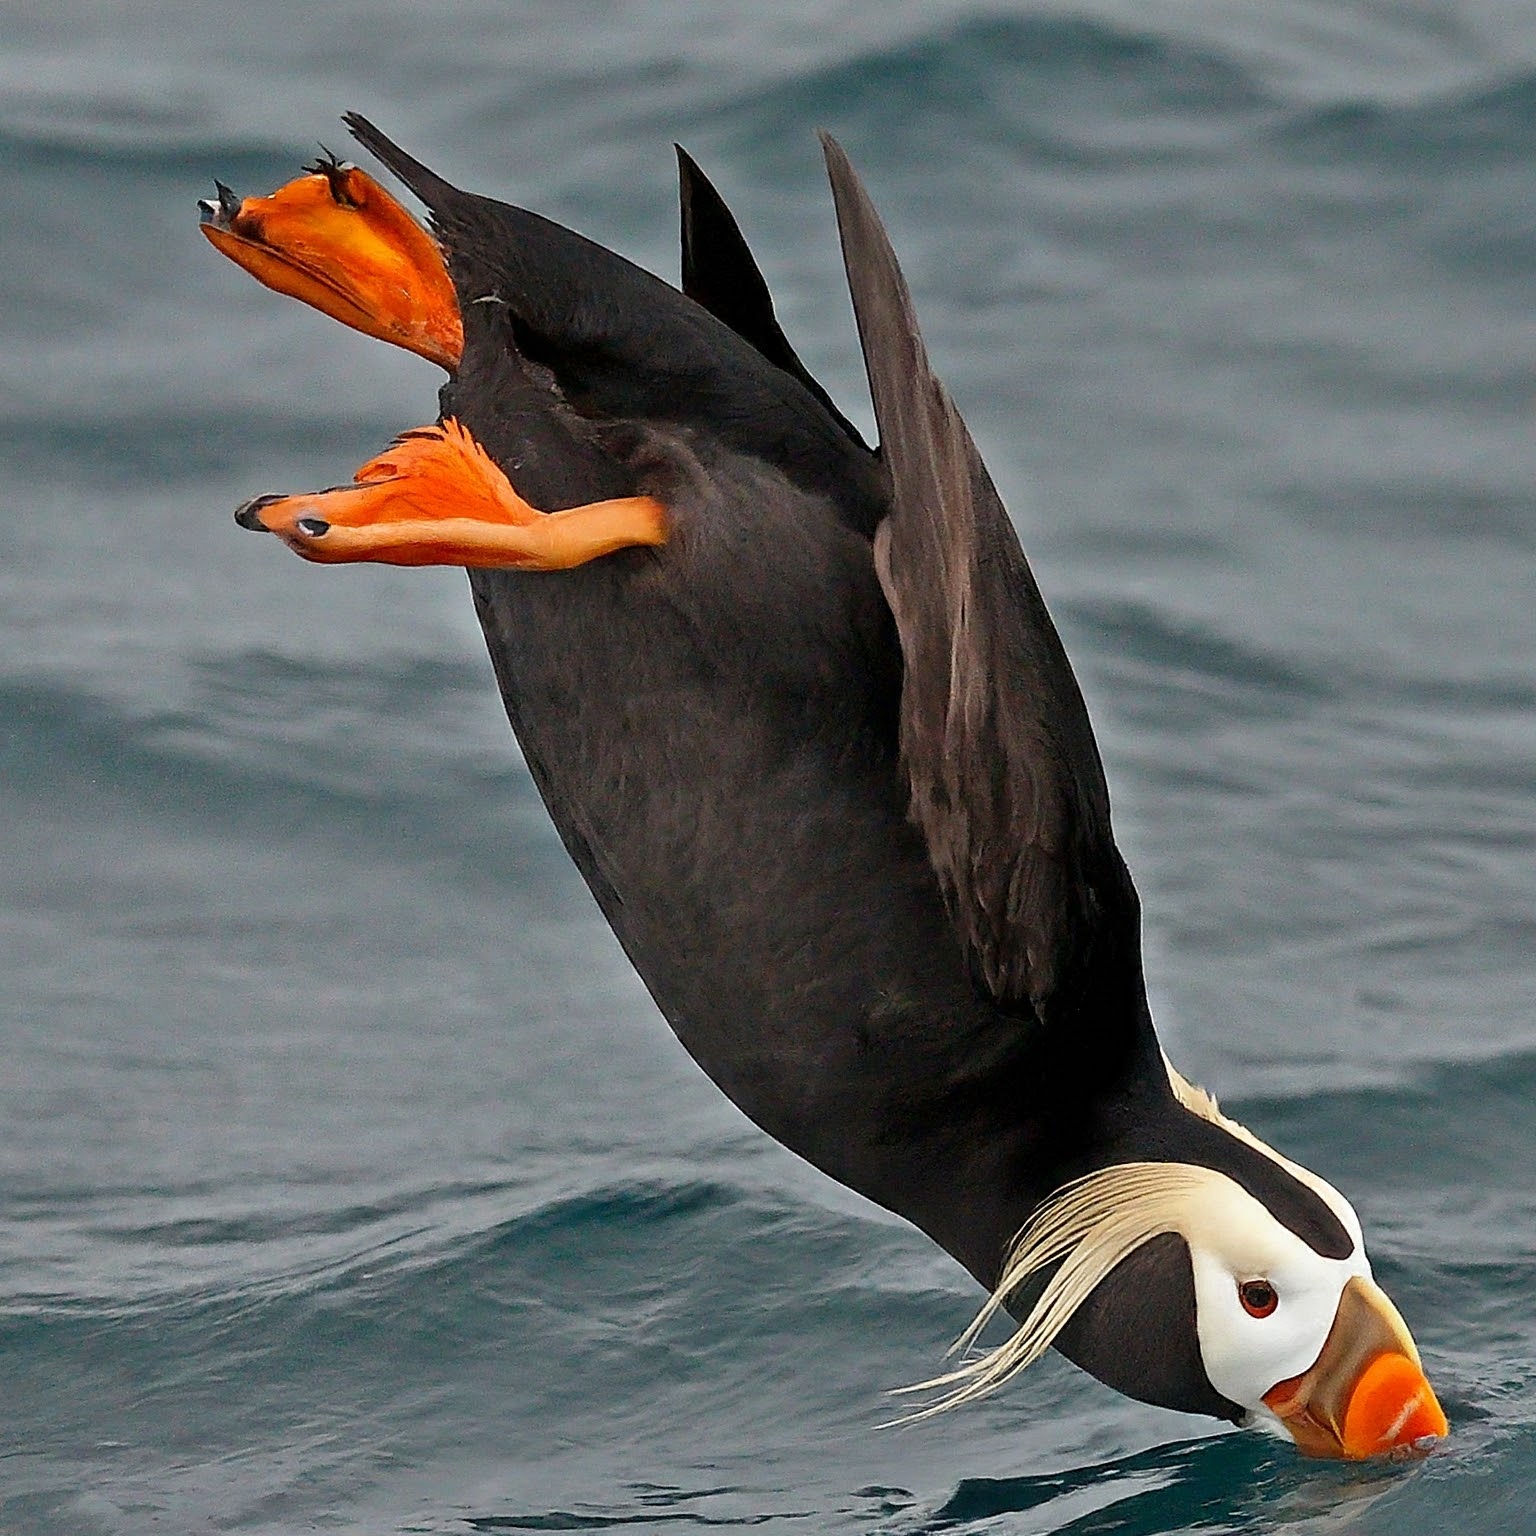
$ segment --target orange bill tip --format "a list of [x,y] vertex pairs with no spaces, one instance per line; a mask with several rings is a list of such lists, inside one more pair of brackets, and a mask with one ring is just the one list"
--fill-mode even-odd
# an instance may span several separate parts
[[1271,1388],[1262,1399],[1306,1455],[1360,1460],[1376,1456],[1422,1454],[1449,1433],[1446,1417],[1423,1371],[1411,1334],[1391,1301],[1369,1277],[1356,1275],[1344,1285],[1332,1327],[1315,1362],[1308,1370]]
[[268,197],[236,198],[228,188],[216,182],[218,197],[201,204],[203,233],[215,247],[266,286],[307,303],[356,330],[406,348],[453,372],[463,353],[463,328],[456,295],[441,251],[432,238],[381,185],[361,169],[326,158]]
[[1421,1441],[1445,1438],[1449,1431],[1448,1421],[1420,1366],[1404,1355],[1392,1353],[1379,1356],[1363,1371],[1349,1399],[1341,1436],[1345,1456],[1351,1459],[1362,1459],[1419,1445]]

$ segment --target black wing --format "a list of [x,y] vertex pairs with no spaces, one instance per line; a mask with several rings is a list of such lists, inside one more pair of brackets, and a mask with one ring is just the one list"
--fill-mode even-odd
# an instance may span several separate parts
[[1087,1014],[1095,1051],[1114,1057],[1104,1033],[1144,1018],[1137,895],[1113,841],[1105,776],[1081,693],[1008,516],[953,400],[931,371],[907,288],[885,231],[845,153],[829,138],[824,141],[848,276],[892,496],[891,511],[877,531],[875,551],[880,580],[896,620],[904,664],[900,742],[914,820],[922,831],[951,915],[979,983],[1004,1007],[1030,1009],[1046,1024]]
[[753,345],[765,358],[802,383],[859,446],[865,447],[864,440],[802,363],[779,325],[769,288],[732,213],[708,177],[681,146],[677,145],[680,199],[681,275],[683,292]]

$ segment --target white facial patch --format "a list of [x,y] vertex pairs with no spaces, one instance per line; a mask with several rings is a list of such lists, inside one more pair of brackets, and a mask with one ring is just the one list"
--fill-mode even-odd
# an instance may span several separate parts
[[[1224,1175],[1217,1174],[1190,1208],[1180,1229],[1189,1247],[1195,1285],[1197,1330],[1203,1365],[1214,1389],[1255,1415],[1268,1416],[1262,1397],[1277,1384],[1303,1373],[1318,1359],[1332,1327],[1346,1283],[1354,1276],[1370,1277],[1357,1218],[1342,1196],[1313,1175],[1306,1182],[1322,1196],[1325,1190],[1334,1197],[1327,1202],[1354,1237],[1353,1253],[1342,1259],[1326,1258],[1278,1221],[1264,1205]],[[1265,1316],[1253,1316],[1243,1303],[1239,1286],[1254,1279],[1268,1281],[1277,1298],[1274,1308]]]

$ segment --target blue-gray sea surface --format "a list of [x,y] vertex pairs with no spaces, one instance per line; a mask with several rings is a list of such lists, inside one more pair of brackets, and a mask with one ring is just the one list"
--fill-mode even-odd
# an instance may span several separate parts
[[[1517,0],[1045,0],[1014,6],[935,0],[206,5],[18,1],[0,7],[0,334],[0,760],[0,1529],[7,1533],[494,1532],[755,1525],[771,1532],[1527,1532],[1536,1528],[1536,328],[1536,9]],[[217,176],[248,194],[286,181],[352,107],[462,183],[534,206],[674,276],[673,139],[689,146],[737,206],[801,353],[860,423],[869,419],[814,129],[836,131],[867,177],[908,267],[933,350],[1004,490],[1088,692],[1110,773],[1120,839],[1142,888],[1153,1003],[1172,1056],[1256,1129],[1348,1191],[1452,1418],[1450,1446],[1415,1468],[1310,1465],[1276,1442],[1128,1403],[1053,1357],[984,1405],[895,1431],[885,1390],[929,1376],[981,1298],[960,1270],[912,1230],[824,1180],[750,1127],[685,1058],[614,944],[548,826],[504,721],[460,573],[309,568],[229,520],[247,495],[328,485],[435,409],[436,370],[260,289],[200,239],[193,205]]]

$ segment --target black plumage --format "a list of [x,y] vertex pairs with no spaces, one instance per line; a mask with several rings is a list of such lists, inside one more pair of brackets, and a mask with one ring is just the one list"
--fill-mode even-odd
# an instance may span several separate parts
[[[424,201],[445,250],[465,322],[464,360],[441,398],[534,504],[550,509],[641,491],[661,498],[673,517],[665,549],[626,551],[558,575],[472,571],[471,585],[509,717],[559,833],[656,1002],[701,1068],[762,1128],[835,1178],[914,1222],[990,1288],[1021,1225],[1063,1180],[1115,1161],[1181,1159],[1227,1172],[1321,1253],[1347,1253],[1351,1242],[1327,1205],[1268,1156],[1176,1102],[1144,998],[1136,892],[1113,841],[1108,793],[1085,706],[1016,536],[958,411],[930,370],[904,281],[864,190],[835,144],[827,155],[882,448],[871,453],[794,356],[735,221],[693,162],[682,156],[685,294],[547,219],[454,189],[355,116],[352,131]],[[1192,1335],[1147,1343],[1148,1310],[1179,1318],[1192,1309],[1187,1252],[1174,1237],[1150,1244],[1103,1283],[1058,1342],[1069,1356],[1131,1396],[1232,1417],[1205,1377]]]

